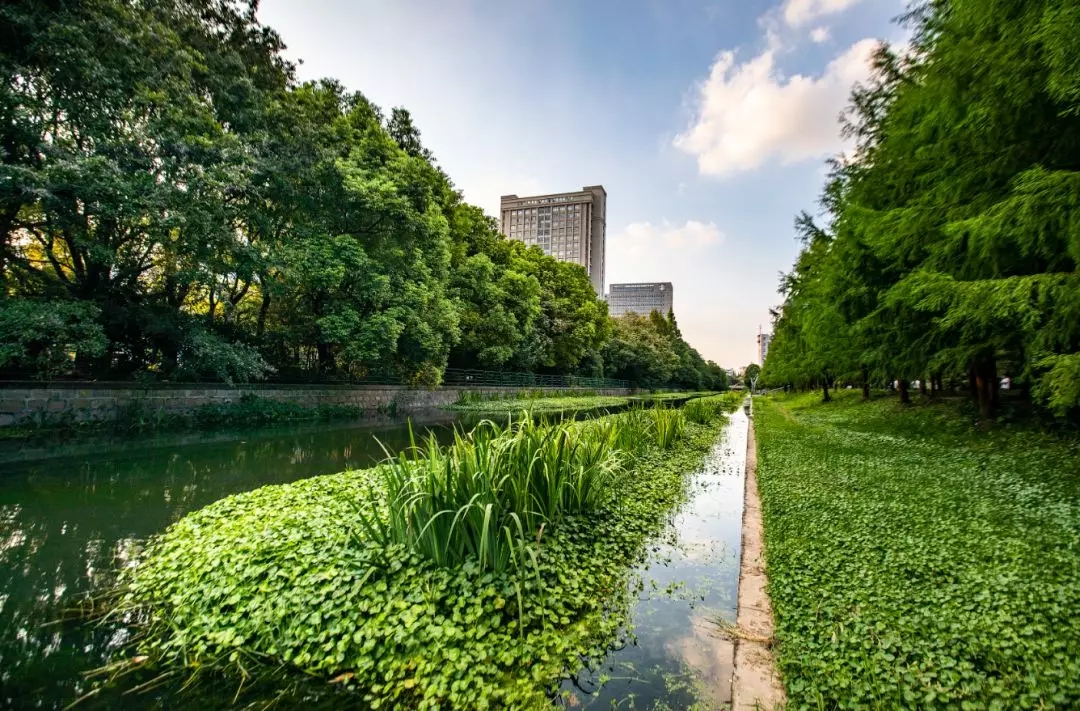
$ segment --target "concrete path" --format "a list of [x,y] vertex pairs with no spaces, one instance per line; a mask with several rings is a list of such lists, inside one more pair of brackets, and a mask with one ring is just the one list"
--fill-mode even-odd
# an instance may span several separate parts
[[732,635],[735,639],[734,673],[732,683],[732,708],[736,711],[769,710],[782,707],[785,702],[785,695],[772,653],[772,641],[774,633],[772,610],[766,587],[767,580],[764,569],[763,526],[756,474],[756,445],[752,421],[748,433],[737,623]]

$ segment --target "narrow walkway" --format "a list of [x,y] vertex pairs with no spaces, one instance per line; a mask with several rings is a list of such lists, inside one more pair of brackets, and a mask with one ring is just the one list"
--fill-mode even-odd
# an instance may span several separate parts
[[763,531],[761,508],[756,475],[756,443],[752,421],[748,427],[742,536],[734,667],[732,686],[732,708],[736,711],[769,710],[782,707],[785,702],[785,695],[775,664],[771,647],[774,631],[772,611],[766,587],[767,580],[764,568]]

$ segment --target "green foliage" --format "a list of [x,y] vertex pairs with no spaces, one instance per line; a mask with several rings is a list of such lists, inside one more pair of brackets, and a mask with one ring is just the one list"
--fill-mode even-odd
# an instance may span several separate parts
[[627,380],[646,387],[671,386],[702,390],[723,390],[728,387],[726,371],[711,361],[707,363],[683,340],[672,313],[666,319],[656,312],[646,316],[630,313],[613,320],[612,336],[604,345],[602,354],[607,376]]
[[23,368],[45,378],[66,372],[77,358],[99,356],[105,349],[106,341],[103,331],[96,321],[99,311],[93,304],[61,301],[14,300],[0,298],[0,369]]
[[[5,89],[0,97],[0,251],[0,324],[5,336],[0,366],[15,376],[238,381],[264,378],[359,377],[373,375],[424,388],[440,384],[446,366],[597,376],[628,368],[655,383],[720,389],[719,372],[679,338],[673,317],[664,326],[667,351],[626,356],[624,342],[603,357],[613,326],[584,269],[507,239],[479,208],[466,204],[431,154],[406,108],[394,107],[389,114],[332,79],[298,84],[275,31],[258,23],[256,2],[209,3],[196,0],[144,3],[122,0],[56,4],[19,0],[0,6],[0,72]],[[27,326],[46,312],[53,319],[46,338]],[[662,364],[641,362],[656,355]]]
[[357,419],[363,415],[363,409],[354,406],[336,405],[305,406],[291,402],[245,394],[239,401],[221,404],[207,404],[196,409],[189,418],[196,427],[206,429],[222,427],[237,428],[294,422]]
[[[584,484],[560,459],[559,447],[582,445],[577,462],[597,474],[602,488],[535,490],[535,500],[558,501],[563,515],[526,544],[533,553],[526,568],[483,566],[477,557],[455,566],[439,566],[411,544],[385,543],[369,537],[356,510],[371,500],[386,519],[385,470],[376,469],[314,478],[228,497],[188,516],[151,541],[139,565],[127,572],[122,601],[114,614],[137,613],[144,629],[133,650],[156,673],[191,675],[229,673],[249,679],[272,675],[279,688],[298,678],[333,680],[344,690],[341,705],[420,708],[549,708],[558,681],[604,653],[629,611],[629,571],[643,560],[648,543],[685,492],[684,475],[698,466],[716,438],[717,429],[687,424],[684,438],[663,452],[653,447],[621,415],[575,424],[524,424],[506,433],[490,428],[458,439],[455,452],[408,457],[402,475],[443,478],[429,466],[436,461],[466,468],[490,486],[504,486],[479,466],[489,461],[517,468],[537,446],[535,470],[557,470]],[[623,431],[635,448],[623,475],[593,465],[611,466],[610,438]]]
[[778,658],[791,709],[847,708],[1073,708],[1080,702],[1080,625],[1074,612],[1080,605],[1080,577],[1072,544],[1080,534],[1080,471],[1076,445],[1029,432],[993,431],[992,436],[957,417],[951,404],[901,408],[886,400],[862,404],[846,393],[833,404],[815,404],[816,398],[756,399],[755,410],[769,590],[776,617]]
[[449,447],[441,447],[434,435],[398,454],[377,470],[380,501],[363,503],[358,514],[368,537],[385,546],[402,544],[441,566],[459,566],[470,560],[478,562],[481,570],[523,569],[535,553],[530,544],[541,540],[543,531],[566,515],[595,512],[611,493],[620,465],[612,422],[582,425],[538,423],[527,417],[504,431],[492,422],[484,421],[467,434],[458,431]]
[[722,418],[737,409],[745,396],[738,392],[729,392],[721,395],[691,399],[682,409],[687,420],[699,424],[709,424]]
[[509,414],[525,411],[535,414],[549,412],[564,412],[621,407],[631,402],[630,397],[580,394],[576,392],[570,395],[561,390],[528,392],[524,397],[518,396],[506,399],[497,398],[489,400],[482,399],[474,394],[463,393],[455,403],[447,408],[451,410],[491,414]]
[[786,300],[778,315],[763,378],[772,385],[823,385],[826,395],[833,380],[950,382],[972,388],[984,419],[994,416],[999,376],[1004,375],[1059,415],[1080,412],[1080,386],[1070,360],[1080,351],[1080,206],[1080,107],[1075,74],[1080,18],[1074,3],[1052,0],[994,2],[992,13],[978,0],[924,3],[907,18],[914,33],[914,51],[901,55],[887,46],[879,49],[874,80],[855,89],[845,129],[859,144],[854,157],[837,160],[823,198],[828,220],[821,229],[805,214],[797,221],[805,248],[780,288]]

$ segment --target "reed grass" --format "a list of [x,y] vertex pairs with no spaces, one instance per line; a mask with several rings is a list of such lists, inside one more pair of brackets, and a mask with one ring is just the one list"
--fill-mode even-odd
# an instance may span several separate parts
[[637,410],[593,421],[551,423],[526,416],[504,428],[488,420],[468,432],[457,430],[451,443],[443,448],[432,435],[419,440],[410,433],[410,447],[388,458],[377,471],[379,485],[372,490],[375,499],[360,502],[358,517],[364,535],[384,545],[403,544],[440,566],[452,567],[473,559],[485,570],[523,569],[534,558],[545,530],[564,516],[597,511],[616,495],[616,479],[627,460],[646,447],[669,448],[685,434],[685,419],[678,409]]
[[693,399],[686,403],[683,409],[685,416],[689,421],[699,424],[709,424],[725,416],[736,409],[745,396],[738,392],[730,392],[719,395]]

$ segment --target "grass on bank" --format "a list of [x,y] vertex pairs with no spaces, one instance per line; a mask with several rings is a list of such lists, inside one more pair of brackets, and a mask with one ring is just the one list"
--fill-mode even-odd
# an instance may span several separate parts
[[684,400],[714,396],[719,394],[711,391],[695,391],[693,392],[658,392],[640,396],[637,399],[653,402],[663,402],[673,400]]
[[1076,442],[1002,428],[983,431],[950,404],[901,407],[893,399],[861,403],[857,394],[844,392],[834,403],[820,404],[816,395],[755,400],[759,482],[763,504],[769,589],[777,619],[778,660],[792,709],[875,708],[1005,709],[1070,708],[1080,705],[1080,454]]
[[670,401],[707,397],[717,395],[710,392],[663,392],[634,396],[611,396],[599,395],[594,391],[574,391],[570,393],[553,389],[545,390],[537,389],[509,398],[499,395],[487,396],[477,391],[463,391],[457,402],[445,408],[450,410],[493,415],[515,413],[525,411],[532,413],[565,413],[596,409],[622,407],[636,403],[662,403]]
[[453,411],[495,415],[500,414],[512,414],[524,411],[532,413],[548,413],[567,412],[625,406],[631,402],[631,398],[622,396],[608,396],[592,394],[567,394],[563,391],[537,391],[506,399],[488,399],[476,392],[464,391],[458,401],[445,408]]
[[[248,678],[320,679],[351,690],[351,703],[373,708],[548,708],[560,678],[605,653],[630,607],[629,573],[685,492],[686,474],[698,466],[717,436],[722,417],[707,425],[688,423],[678,410],[649,410],[551,426],[524,421],[504,432],[489,424],[441,450],[429,443],[380,468],[320,477],[231,496],[186,517],[151,542],[141,563],[127,575],[124,597],[114,614],[133,614],[143,621],[135,658],[166,675],[228,675]],[[482,543],[501,537],[508,543],[503,562]]]

